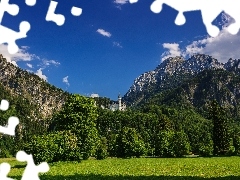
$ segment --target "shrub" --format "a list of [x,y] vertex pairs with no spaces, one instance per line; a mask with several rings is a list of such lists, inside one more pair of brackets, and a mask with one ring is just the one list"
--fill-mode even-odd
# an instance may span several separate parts
[[109,156],[114,157],[118,156],[117,155],[117,142],[116,142],[118,134],[110,134],[108,137],[108,141],[107,143]]
[[210,143],[206,145],[207,144],[201,144],[199,147],[199,155],[202,156],[206,157],[209,156],[213,155],[213,141],[210,142]]
[[0,158],[8,158],[12,157],[10,152],[8,152],[10,151],[4,148],[3,148],[1,149],[0,150]]
[[147,150],[146,150],[144,142],[136,131],[136,129],[132,128],[124,127],[121,133],[117,137],[117,157],[130,157],[134,156],[139,157],[145,155]]
[[230,146],[228,152],[227,150],[226,155],[230,156],[234,155],[235,151],[235,147],[234,146]]
[[155,154],[156,156],[165,157],[180,157],[184,155],[189,154],[190,149],[191,149],[189,141],[187,135],[182,131],[162,131],[157,135],[156,139],[155,150]]
[[235,155],[240,155],[240,136],[239,135],[235,135],[233,139],[233,145],[235,148]]
[[75,135],[69,131],[59,131],[57,132],[52,133],[45,135],[37,136],[33,136],[31,140],[27,143],[25,143],[24,147],[24,151],[29,154],[32,154],[34,159],[35,163],[37,163],[45,161],[50,162],[63,161],[80,160],[81,158],[81,154],[77,145],[77,139]]
[[233,138],[230,138],[230,141],[229,148],[226,152],[226,155],[231,156],[235,154],[235,148],[233,144]]
[[185,131],[178,131],[174,133],[173,140],[174,146],[173,144],[174,153],[176,157],[181,157],[181,156],[189,154],[191,148],[190,143],[188,137],[186,133],[183,132]]
[[173,131],[162,131],[157,135],[155,145],[155,154],[156,156],[165,157],[173,157],[174,155],[174,150],[172,144],[173,137],[174,133]]
[[108,152],[107,141],[106,137],[102,137],[99,141],[97,147],[96,153],[95,155],[96,159],[100,160],[105,159],[108,157]]

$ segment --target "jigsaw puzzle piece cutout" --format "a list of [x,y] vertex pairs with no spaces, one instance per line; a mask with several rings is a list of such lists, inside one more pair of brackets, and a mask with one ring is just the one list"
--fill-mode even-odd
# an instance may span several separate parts
[[39,175],[39,173],[45,173],[49,171],[49,166],[46,162],[42,162],[42,163],[36,166],[34,162],[33,158],[31,154],[28,154],[23,151],[18,151],[18,153],[16,155],[16,159],[21,162],[27,162],[26,168],[25,169],[23,173],[22,179],[20,180],[40,180]]
[[156,0],[151,4],[150,8],[153,13],[159,13],[163,10],[162,9],[163,2]]
[[0,3],[1,7],[0,5],[0,12],[2,13],[6,12],[13,16],[17,15],[19,12],[19,6],[15,4],[9,4],[9,0],[1,0]]
[[54,22],[59,26],[63,25],[65,21],[65,17],[61,14],[55,14],[55,10],[57,6],[58,2],[54,1],[51,0],[50,3],[48,11],[46,17],[46,21],[52,21]]
[[75,7],[73,6],[71,10],[71,14],[75,16],[80,16],[82,13],[82,9],[77,7]]
[[232,23],[232,25],[231,23],[227,29],[230,34],[235,35],[239,32],[240,26],[238,23]]
[[0,25],[0,44],[4,43],[8,43],[8,50],[10,54],[14,54],[18,52],[19,49],[15,41],[19,39],[27,37],[27,33],[30,29],[30,24],[28,22],[24,21],[20,23],[19,28],[20,31],[18,32],[16,32],[4,26]]
[[[238,2],[237,1],[229,0],[229,2],[225,4],[224,12],[228,14],[230,16],[236,21],[234,22],[233,23],[229,25],[227,29],[230,34],[235,35],[239,32],[240,26],[240,11],[239,9],[240,5],[240,1],[238,0]],[[238,3],[238,5],[232,6],[229,5],[234,4],[236,3],[236,4]]]
[[218,27],[214,25],[212,25],[213,20],[222,12],[223,5],[224,0],[219,0],[217,5],[215,1],[199,0],[156,0],[152,3],[150,8],[152,12],[156,13],[160,13],[162,9],[163,4],[165,4],[178,11],[178,14],[175,20],[175,24],[178,25],[183,25],[186,21],[185,16],[182,14],[185,12],[200,10],[202,15],[203,22],[206,28],[209,35],[213,37],[216,37],[219,33],[220,31]]
[[25,3],[29,6],[34,6],[36,4],[36,0],[25,0]]
[[0,133],[1,133],[13,136],[15,135],[15,129],[16,127],[19,123],[19,119],[16,117],[13,116],[9,118],[8,121],[8,125],[6,127],[0,126]]
[[7,177],[8,173],[10,172],[10,168],[11,168],[10,164],[6,163],[1,163],[0,166],[0,180],[14,180],[14,179]]
[[186,19],[182,12],[179,12],[175,20],[175,24],[180,26],[181,25],[185,24],[186,20]]
[[[150,7],[151,11],[154,13],[160,13],[162,9],[163,4],[165,4],[171,7],[177,11],[178,11],[178,14],[175,20],[175,24],[177,25],[181,25],[185,24],[186,20],[185,16],[182,14],[185,12],[200,10],[202,15],[203,22],[209,35],[213,37],[215,37],[219,35],[220,29],[216,26],[211,23],[216,19],[218,15],[222,13],[223,11],[232,17],[232,18],[236,21],[229,25],[227,29],[230,34],[235,35],[239,32],[240,26],[240,13],[239,8],[240,4],[240,0],[220,0],[216,1],[200,0],[154,0]],[[138,2],[138,0],[129,0],[130,3],[134,3]]]
[[212,24],[213,20],[217,18],[216,17],[221,13],[221,10],[219,9],[208,7],[204,7],[206,8],[201,9],[201,11],[203,23],[205,25],[207,32],[210,36],[215,37],[219,35],[220,31],[220,29],[216,26]]
[[3,99],[2,101],[1,99],[0,110],[4,111],[8,110],[9,106],[9,102],[8,101]]
[[138,0],[129,0],[130,3],[134,3],[138,2]]
[[9,4],[9,0],[1,0],[0,3],[0,24],[1,24],[4,13],[6,12],[13,16],[16,16],[19,12],[19,7],[15,4]]

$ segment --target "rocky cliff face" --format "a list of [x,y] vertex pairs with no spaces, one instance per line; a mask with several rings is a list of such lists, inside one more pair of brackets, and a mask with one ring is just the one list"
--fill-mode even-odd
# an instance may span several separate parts
[[181,84],[183,82],[194,77],[201,72],[205,70],[212,70],[223,69],[221,70],[232,72],[236,74],[240,74],[240,59],[229,59],[227,63],[224,64],[219,62],[218,60],[208,55],[199,54],[193,56],[187,60],[185,60],[181,57],[171,57],[162,62],[155,70],[145,73],[136,78],[133,84],[123,98],[128,104],[128,105],[132,104],[137,104],[144,99],[148,98],[151,94],[158,93],[162,91],[174,88]]
[[36,75],[23,70],[6,61],[6,59],[0,54],[0,81],[4,88],[9,91],[14,96],[20,96],[25,99],[29,100],[30,104],[38,105],[39,109],[35,109],[45,118],[49,116],[53,113],[52,112],[60,110],[68,95],[68,93],[62,90],[51,85]]

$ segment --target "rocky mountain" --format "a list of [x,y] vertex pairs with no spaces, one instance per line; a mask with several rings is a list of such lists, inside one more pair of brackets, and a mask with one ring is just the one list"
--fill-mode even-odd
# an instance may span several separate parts
[[[221,63],[216,59],[211,56],[202,54],[193,55],[193,56],[186,60],[181,57],[171,57],[162,62],[155,70],[148,72],[144,73],[137,78],[135,80],[133,84],[123,98],[129,105],[136,105],[140,104],[150,98],[156,94],[171,90],[180,86],[186,81],[190,80],[194,78],[202,72],[208,70],[222,70],[221,73],[226,72],[232,73],[233,76],[238,76],[240,73],[240,59],[229,59],[225,64]],[[227,83],[222,81],[221,83]]]
[[[69,93],[66,92],[49,84],[38,76],[34,74],[21,69],[8,62],[1,54],[0,56],[0,84],[4,90],[14,97],[22,98],[22,100],[27,100],[29,106],[36,107],[32,111],[32,113],[36,113],[36,110],[44,118],[49,117],[54,111],[58,111],[62,106]],[[0,98],[5,98],[4,96]],[[11,101],[10,104],[11,106]]]
[[214,100],[214,99],[218,101],[221,106],[225,108],[227,114],[235,119],[235,118],[240,119],[240,113],[239,109],[240,105],[240,76],[228,71],[221,69],[216,70],[205,70],[201,72],[193,78],[187,80],[177,87],[173,89],[171,89],[158,93],[154,94],[143,103],[146,103],[178,107],[189,108],[194,109],[203,115],[208,115],[206,114],[210,101]]

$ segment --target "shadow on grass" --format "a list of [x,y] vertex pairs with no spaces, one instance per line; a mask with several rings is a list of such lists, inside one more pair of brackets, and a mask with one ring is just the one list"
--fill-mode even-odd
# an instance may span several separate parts
[[[107,176],[91,174],[86,175],[80,174],[74,174],[76,175],[66,176],[58,175],[54,176],[46,175],[41,175],[40,178],[42,180],[120,180],[124,179],[129,180],[219,180],[239,180],[240,178],[240,176],[229,176],[225,177],[207,178],[200,177],[182,176],[116,176]],[[19,180],[22,178],[19,176],[13,176],[10,178],[13,178]]]
[[19,169],[27,167],[26,166],[26,164],[22,165],[16,165],[12,166],[12,168],[16,168]]

